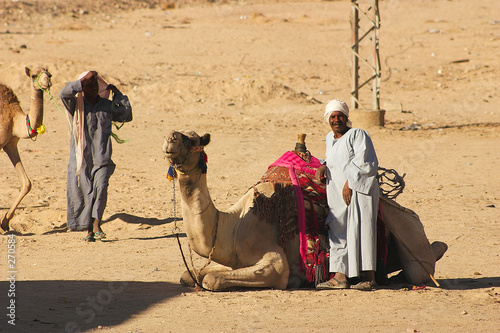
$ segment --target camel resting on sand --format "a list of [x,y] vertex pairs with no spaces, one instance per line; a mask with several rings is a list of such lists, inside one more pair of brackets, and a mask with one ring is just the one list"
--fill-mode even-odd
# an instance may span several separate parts
[[[211,290],[226,290],[241,287],[268,288],[282,289],[302,287],[306,281],[304,272],[300,269],[301,259],[299,253],[299,239],[298,235],[285,240],[286,244],[279,245],[280,237],[277,223],[270,223],[257,215],[254,199],[256,192],[269,198],[276,191],[272,182],[260,183],[251,188],[238,202],[225,212],[219,211],[213,204],[207,186],[206,166],[203,161],[204,153],[202,148],[211,142],[209,133],[201,136],[191,131],[173,131],[164,138],[163,150],[169,163],[177,172],[180,190],[184,225],[190,247],[200,256],[208,258],[221,265],[209,266],[201,271],[198,279],[204,288]],[[432,249],[425,237],[431,258],[425,259],[433,275],[435,262],[446,250],[446,245],[442,243]],[[194,287],[194,282],[186,271],[181,278],[181,284]],[[429,275],[419,273],[417,269],[412,272],[418,282],[429,280]],[[385,215],[391,214],[392,205],[383,208]]]
[[2,149],[6,152],[14,167],[21,181],[22,185],[20,193],[11,207],[1,220],[0,235],[9,230],[9,223],[13,216],[15,210],[23,199],[31,189],[31,182],[26,173],[21,161],[17,145],[20,139],[30,139],[35,140],[38,134],[43,132],[43,90],[51,88],[51,74],[44,68],[38,66],[33,69],[25,67],[26,75],[30,77],[31,95],[31,105],[28,114],[24,113],[17,98],[12,89],[0,83],[0,150]]

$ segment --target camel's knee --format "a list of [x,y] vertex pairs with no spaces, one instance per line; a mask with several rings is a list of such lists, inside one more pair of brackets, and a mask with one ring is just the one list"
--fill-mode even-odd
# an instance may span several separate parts
[[224,283],[225,279],[222,275],[215,273],[207,273],[203,279],[202,284],[203,287],[209,290],[220,290],[224,288]]
[[180,280],[180,282],[183,287],[193,287],[195,286],[195,282],[188,271],[186,271],[181,275]]
[[275,288],[285,290],[289,282],[290,269],[289,266],[288,261],[285,254],[279,252],[265,258],[269,260],[269,266],[265,269],[267,270],[266,274],[274,281],[273,286]]
[[26,178],[25,183],[24,181],[21,189],[21,193],[23,197],[25,196],[31,191],[32,187],[32,183],[30,179],[28,178]]
[[253,273],[254,278],[258,281],[264,286],[283,290],[287,288],[288,283],[289,279],[289,268],[285,256],[276,256],[272,261],[265,264],[261,262],[259,266],[257,266]]
[[32,187],[32,183],[31,180],[28,179],[28,180],[25,186],[25,193],[27,194],[31,191]]

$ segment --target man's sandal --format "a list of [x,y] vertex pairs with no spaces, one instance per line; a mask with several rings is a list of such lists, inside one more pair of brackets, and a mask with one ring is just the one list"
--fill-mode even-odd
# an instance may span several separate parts
[[364,291],[371,291],[376,289],[377,285],[378,284],[374,281],[364,281],[357,284],[351,286],[351,289],[354,289]]
[[104,239],[106,238],[106,234],[103,232],[95,232],[94,235],[95,238],[101,240],[99,239]]
[[94,236],[88,236],[82,239],[86,242],[95,242],[96,240]]
[[[335,278],[332,278],[332,279],[322,283],[319,283],[316,287],[317,290],[338,289],[349,289],[349,286],[348,281],[340,281]],[[330,281],[334,280],[337,283],[335,284],[334,284]]]

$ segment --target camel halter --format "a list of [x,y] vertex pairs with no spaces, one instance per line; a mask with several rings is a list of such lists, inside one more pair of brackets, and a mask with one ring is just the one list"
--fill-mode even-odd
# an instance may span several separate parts
[[[200,169],[202,173],[206,173],[207,168],[206,166],[207,160],[207,156],[204,152],[204,146],[200,145],[191,147],[188,153],[184,159],[180,164],[174,165],[169,165],[168,171],[166,176],[169,181],[171,181],[177,178],[177,174],[187,175],[192,173]],[[199,161],[196,166],[192,169],[188,171],[183,171],[178,169],[183,165],[187,159],[190,153],[194,153],[197,152],[203,153],[202,154]]]
[[[40,78],[42,74],[46,74],[50,79],[51,75],[46,71],[41,71],[36,78],[32,80],[34,84],[33,84],[35,89],[37,89],[37,87],[42,91],[48,94],[50,98],[49,101],[52,100],[61,113],[62,113],[65,115],[64,111],[60,108],[56,102],[55,103],[54,97],[51,93],[49,88],[46,89],[41,86],[39,82]],[[36,83],[36,87],[35,84]]]
[[[35,79],[32,79],[32,82],[37,84],[36,85],[40,88],[40,90],[44,91],[44,87],[43,89],[39,82],[39,81],[42,75],[42,74],[46,74],[50,79],[51,75],[48,71],[44,70],[42,71],[41,71]],[[37,88],[34,83],[33,85],[35,89]]]

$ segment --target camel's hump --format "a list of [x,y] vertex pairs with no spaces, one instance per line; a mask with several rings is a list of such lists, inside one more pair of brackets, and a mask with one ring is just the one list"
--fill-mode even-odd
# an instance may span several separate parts
[[19,101],[17,97],[11,88],[5,85],[0,83],[0,102],[2,105],[6,105],[14,103],[19,103]]

